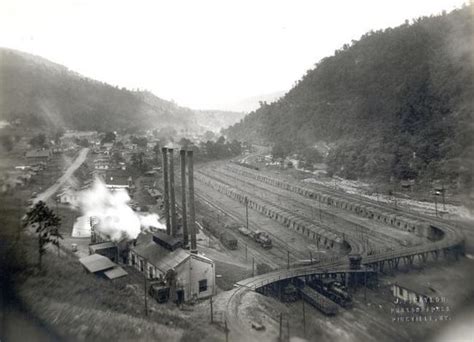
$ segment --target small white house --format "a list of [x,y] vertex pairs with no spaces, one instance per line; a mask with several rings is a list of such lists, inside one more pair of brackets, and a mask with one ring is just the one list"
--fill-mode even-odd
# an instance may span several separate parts
[[69,189],[68,189],[61,192],[56,195],[57,202],[65,204],[71,204],[76,202],[77,200],[77,196],[75,192]]
[[99,158],[94,161],[94,169],[99,170],[108,170],[110,167],[109,160],[106,158]]
[[203,299],[211,296],[216,293],[215,277],[215,266],[213,261],[203,255],[190,253],[189,251],[181,248],[181,240],[172,237],[163,232],[156,232],[154,233],[142,233],[130,248],[129,257],[129,264],[141,272],[145,274],[148,279],[152,280],[164,279],[168,270],[174,270],[177,275],[177,280],[176,284],[177,296],[181,291],[184,301],[195,299]]

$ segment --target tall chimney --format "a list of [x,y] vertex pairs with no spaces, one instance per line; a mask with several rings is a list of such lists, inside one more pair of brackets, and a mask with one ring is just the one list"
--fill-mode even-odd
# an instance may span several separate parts
[[175,191],[174,174],[174,156],[173,152],[174,152],[172,148],[170,148],[169,150],[168,148],[169,156],[169,165],[170,169],[169,174],[169,180],[170,188],[169,186],[170,196],[170,200],[171,226],[171,234],[174,238],[175,237],[177,232],[176,217]]
[[189,197],[188,201],[189,209],[189,224],[191,239],[191,253],[197,253],[196,238],[195,216],[194,197],[194,191],[193,168],[193,151],[187,151],[188,161],[188,169]]
[[188,238],[189,240],[188,233],[187,221],[186,198],[186,151],[183,149],[180,150],[180,154],[181,178],[181,183],[182,211],[182,216],[183,238],[183,244],[185,247],[188,243]]
[[169,235],[171,231],[170,221],[169,214],[170,209],[169,206],[169,200],[168,193],[169,195],[168,186],[168,169],[167,152],[167,148],[163,147],[162,150],[162,166],[163,172],[164,192],[163,196],[164,200],[164,209],[166,224],[166,233]]

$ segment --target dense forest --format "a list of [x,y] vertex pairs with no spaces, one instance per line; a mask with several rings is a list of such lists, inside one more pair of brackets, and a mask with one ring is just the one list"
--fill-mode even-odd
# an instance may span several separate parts
[[192,110],[178,106],[172,102],[161,99],[146,91],[131,91],[124,88],[115,87],[82,76],[69,70],[65,67],[51,62],[43,58],[18,51],[0,48],[0,120],[18,121],[27,128],[34,127],[41,127],[52,130],[59,127],[82,130],[106,130],[156,128],[171,126],[177,128],[189,128],[196,125],[196,119]]
[[378,178],[384,181],[391,180],[413,179],[428,183],[434,180],[442,180],[461,187],[472,187],[474,147],[473,94],[474,61],[473,56],[473,23],[470,6],[445,14],[420,18],[397,27],[365,34],[358,40],[345,45],[332,56],[323,59],[311,70],[281,99],[271,104],[262,103],[259,109],[251,113],[238,123],[224,131],[228,138],[270,144],[277,150],[288,154],[299,153],[321,141],[333,146],[326,159],[330,173],[353,179],[358,178]]

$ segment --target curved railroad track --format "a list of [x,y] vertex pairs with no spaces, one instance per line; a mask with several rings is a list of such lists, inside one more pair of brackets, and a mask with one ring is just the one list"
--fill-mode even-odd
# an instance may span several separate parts
[[[437,231],[438,240],[434,241],[427,240],[427,243],[420,245],[408,247],[404,247],[400,246],[398,250],[384,251],[368,255],[364,249],[360,251],[363,256],[362,264],[368,266],[373,267],[381,263],[403,258],[414,258],[415,256],[432,254],[435,255],[452,250],[456,253],[463,251],[464,241],[464,236],[457,228],[447,221],[421,214],[406,211],[400,208],[394,208],[369,199],[362,198],[354,195],[332,191],[327,188],[322,186],[311,184],[310,189],[315,192],[319,192],[333,197],[354,201],[369,208],[378,210],[417,221],[421,220],[428,224],[431,229]],[[303,266],[290,269],[282,269],[239,281],[227,304],[226,318],[231,330],[241,331],[247,329],[242,323],[239,318],[237,310],[240,298],[248,291],[252,291],[269,284],[283,280],[312,274],[323,271],[336,271],[343,268],[347,269],[348,263],[347,257],[344,256],[339,258],[327,261],[323,261],[315,265]],[[301,195],[312,198],[311,194],[302,193],[301,189],[294,190]],[[354,243],[357,245],[357,241],[353,239],[347,239],[349,244]],[[354,248],[356,251],[362,247],[359,246]]]

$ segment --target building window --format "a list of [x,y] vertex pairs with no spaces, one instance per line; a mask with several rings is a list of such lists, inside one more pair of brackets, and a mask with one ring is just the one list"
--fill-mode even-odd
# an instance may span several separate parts
[[208,286],[207,283],[207,279],[203,279],[205,280],[200,280],[199,283],[199,292],[203,292],[207,291]]
[[140,260],[139,265],[140,263],[140,271],[142,271],[143,273],[144,269],[144,264],[143,260]]
[[133,267],[136,263],[135,255],[133,253],[132,255],[131,259],[132,263]]

